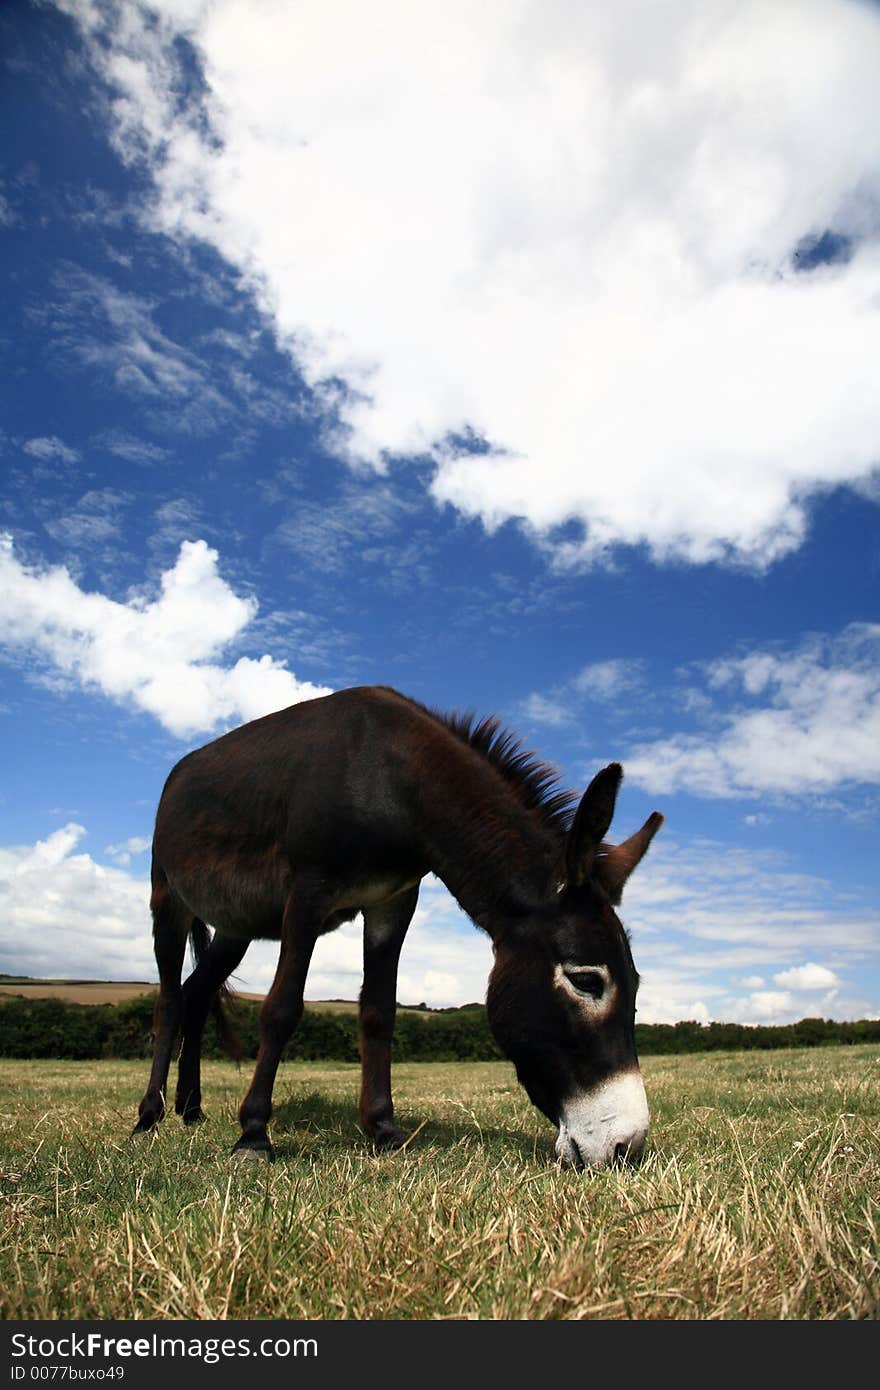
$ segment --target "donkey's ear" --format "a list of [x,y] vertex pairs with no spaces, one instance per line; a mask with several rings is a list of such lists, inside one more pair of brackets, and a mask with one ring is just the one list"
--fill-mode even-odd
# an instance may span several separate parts
[[623,773],[620,763],[612,763],[597,774],[588,787],[579,805],[566,841],[565,856],[566,880],[569,886],[584,884],[592,871],[597,854],[613,817],[616,799]]
[[594,873],[605,889],[612,903],[616,904],[620,902],[625,883],[646,852],[654,836],[664,822],[664,816],[658,812],[653,812],[639,831],[618,846],[602,845],[594,863]]

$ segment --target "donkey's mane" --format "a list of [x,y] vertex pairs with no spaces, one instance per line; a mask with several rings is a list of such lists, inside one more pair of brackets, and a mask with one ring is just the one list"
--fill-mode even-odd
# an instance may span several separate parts
[[526,809],[535,812],[548,827],[564,834],[569,830],[578,794],[561,786],[559,770],[524,747],[518,736],[503,726],[497,716],[478,717],[471,712],[449,714],[436,713],[436,717],[461,741],[483,756],[502,776],[515,792]]

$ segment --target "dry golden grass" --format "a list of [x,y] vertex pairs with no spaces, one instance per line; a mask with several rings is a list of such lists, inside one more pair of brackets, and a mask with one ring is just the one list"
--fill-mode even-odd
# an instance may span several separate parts
[[506,1064],[401,1064],[396,1070],[397,1111],[412,1137],[403,1152],[375,1157],[356,1128],[357,1068],[344,1064],[288,1063],[279,1077],[274,1135],[279,1159],[271,1167],[230,1163],[236,1109],[248,1078],[226,1062],[206,1065],[207,1125],[186,1132],[170,1117],[154,1140],[131,1142],[126,1138],[145,1077],[142,1063],[3,1062],[0,1106],[2,1250],[0,1257],[0,1313],[17,1318],[118,1318],[847,1319],[877,1316],[880,1269],[876,1207],[880,1185],[880,1053],[875,1045],[810,1050],[645,1059],[644,1070],[653,1113],[652,1150],[639,1171],[575,1174],[552,1164],[552,1130],[532,1109]]

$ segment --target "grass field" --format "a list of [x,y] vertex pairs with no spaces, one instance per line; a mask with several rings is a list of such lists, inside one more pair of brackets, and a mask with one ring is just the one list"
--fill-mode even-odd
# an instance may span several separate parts
[[398,1115],[411,1137],[404,1151],[373,1155],[356,1125],[357,1067],[335,1063],[287,1063],[278,1077],[274,1136],[279,1158],[273,1166],[231,1163],[227,1152],[237,1134],[235,1112],[249,1078],[230,1063],[206,1064],[206,1125],[186,1132],[172,1116],[152,1141],[126,1138],[145,1080],[145,1064],[134,1062],[3,1062],[0,1066],[0,1314],[9,1318],[115,1318],[844,1319],[877,1317],[880,1270],[877,1223],[880,1188],[880,1049],[868,1046],[646,1058],[643,1068],[652,1109],[652,1149],[639,1171],[578,1174],[553,1165],[553,1130],[532,1108],[504,1063],[401,1064],[395,1074]]

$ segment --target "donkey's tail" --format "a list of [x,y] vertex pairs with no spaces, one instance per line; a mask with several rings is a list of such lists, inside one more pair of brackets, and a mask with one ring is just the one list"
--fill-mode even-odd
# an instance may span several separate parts
[[[211,1012],[215,1019],[223,1048],[233,1060],[240,1062],[243,1057],[243,1049],[230,1015],[234,1005],[235,995],[228,982],[224,981],[215,994],[211,1007]],[[190,943],[194,960],[197,966],[203,960],[209,951],[212,943],[212,936],[206,924],[201,919],[193,917],[190,932]]]

